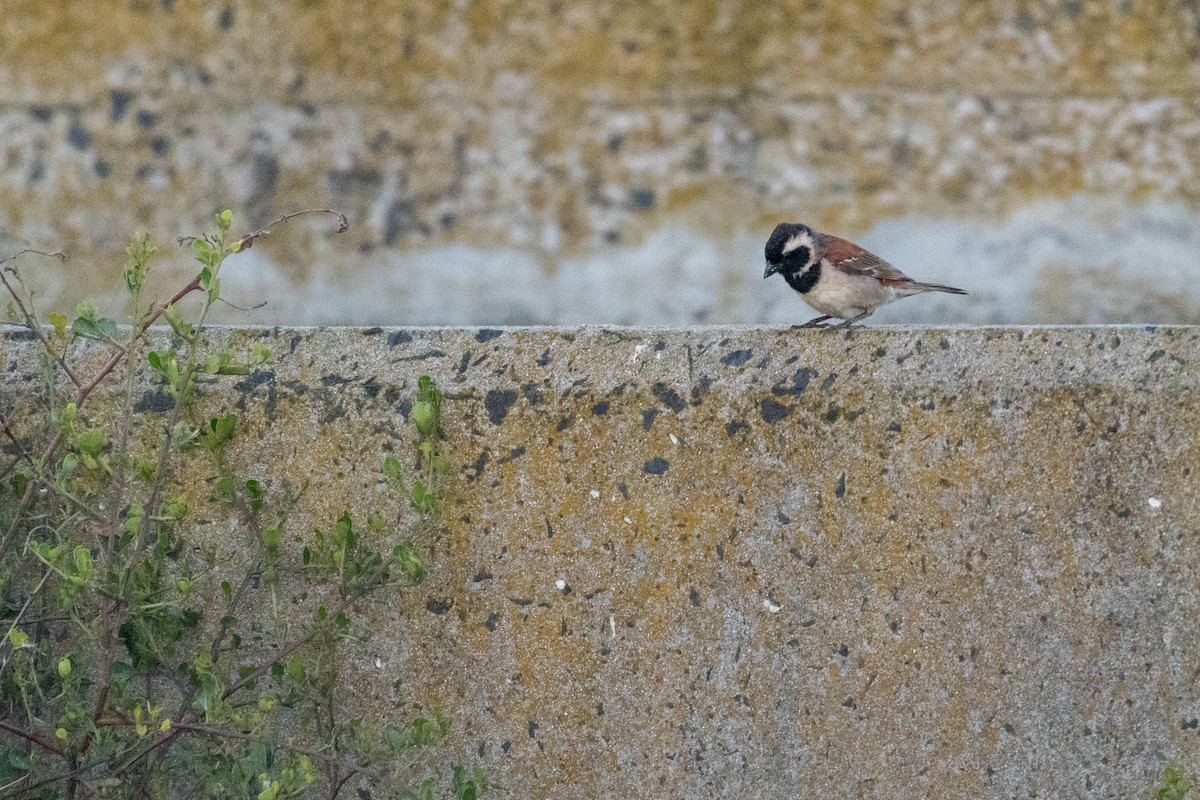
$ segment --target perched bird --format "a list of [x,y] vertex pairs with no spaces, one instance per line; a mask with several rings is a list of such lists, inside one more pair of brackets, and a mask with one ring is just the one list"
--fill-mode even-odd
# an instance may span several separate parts
[[967,295],[966,291],[945,285],[917,282],[884,260],[847,240],[816,231],[802,224],[783,223],[776,226],[765,247],[766,266],[764,278],[780,272],[791,287],[813,308],[823,315],[797,327],[822,327],[822,323],[832,318],[844,320],[839,327],[849,327],[871,315],[877,308],[904,297],[930,291]]

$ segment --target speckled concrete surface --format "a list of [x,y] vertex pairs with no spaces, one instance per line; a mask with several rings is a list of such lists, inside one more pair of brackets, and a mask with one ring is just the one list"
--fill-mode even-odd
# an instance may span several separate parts
[[[281,357],[222,395],[248,422],[237,466],[275,486],[315,478],[288,527],[297,539],[348,509],[358,518],[386,503],[377,470],[386,452],[406,453],[413,440],[404,416],[418,375],[427,371],[444,387],[447,446],[457,471],[445,535],[432,547],[430,580],[396,604],[365,609],[374,637],[349,669],[362,713],[374,721],[406,717],[416,702],[440,705],[455,724],[443,754],[483,764],[504,798],[1144,797],[1169,761],[1193,770],[1200,761],[1200,370],[1200,328],[864,329],[849,334],[756,328],[647,329],[292,329],[223,331],[237,351],[263,339]],[[12,338],[0,352],[0,399],[20,406],[33,350]],[[238,531],[214,514],[193,535],[216,545],[230,575],[237,571]],[[157,407],[149,387],[142,408]],[[203,486],[194,499],[204,517]]]
[[[960,310],[912,305],[892,322],[1198,322],[1200,307],[1165,303],[1140,283],[1185,264],[1195,275],[1200,224],[1200,22],[1194,2],[1066,0],[854,0],[593,2],[393,0],[347,5],[345,0],[130,0],[87,5],[8,0],[0,21],[0,252],[27,246],[68,251],[88,281],[47,279],[42,296],[73,306],[84,286],[117,288],[124,243],[136,228],[151,229],[164,241],[195,232],[226,206],[251,228],[285,211],[327,204],[349,214],[354,228],[346,237],[328,237],[319,221],[305,220],[255,248],[244,306],[271,298],[261,322],[380,324],[661,324],[785,322],[744,279],[774,223],[800,219],[853,238],[895,219],[916,226],[917,253],[901,268],[953,270],[958,281],[990,286],[991,294]],[[1126,293],[1150,312],[1117,308],[1085,291],[1059,303],[1028,303],[1026,289],[1037,282],[1091,284],[1092,272],[1112,269],[1135,279]],[[977,222],[999,250],[961,248],[945,262],[946,223]],[[1109,247],[1046,253],[1023,246],[1030,235],[1085,242],[1095,226]],[[575,284],[603,286],[603,307],[568,307]],[[1151,258],[1135,242],[1146,228],[1170,247]],[[684,303],[663,303],[637,279],[649,275]],[[187,255],[164,249],[163,259],[182,278]],[[431,304],[423,287],[449,284],[456,291]],[[1127,236],[1128,219],[1146,206],[1150,221]],[[1015,261],[1034,281],[1003,281]],[[1014,215],[1037,218],[1036,230],[1008,224]],[[219,308],[223,321],[245,321],[234,309]]]

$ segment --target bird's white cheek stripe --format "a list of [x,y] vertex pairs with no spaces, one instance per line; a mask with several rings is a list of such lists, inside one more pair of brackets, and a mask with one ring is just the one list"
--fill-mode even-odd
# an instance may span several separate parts
[[786,241],[781,253],[785,255],[803,246],[811,249],[813,244],[812,237],[807,233],[795,234]]

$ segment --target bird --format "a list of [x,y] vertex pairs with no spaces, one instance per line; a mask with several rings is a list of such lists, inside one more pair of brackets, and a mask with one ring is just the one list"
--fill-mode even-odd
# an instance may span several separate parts
[[835,327],[848,328],[873,314],[879,307],[904,297],[926,292],[940,292],[967,296],[967,291],[947,285],[917,282],[880,257],[845,239],[817,231],[801,223],[782,223],[776,226],[765,246],[766,266],[764,280],[779,272],[793,290],[799,293],[804,301],[822,315],[794,328],[826,327],[825,321],[836,318],[843,321]]

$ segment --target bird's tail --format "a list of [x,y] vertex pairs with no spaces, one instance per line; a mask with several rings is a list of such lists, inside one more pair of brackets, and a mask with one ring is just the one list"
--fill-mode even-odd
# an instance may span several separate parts
[[932,291],[960,295],[968,295],[967,291],[946,285],[928,283],[914,282],[909,287],[913,293]]

